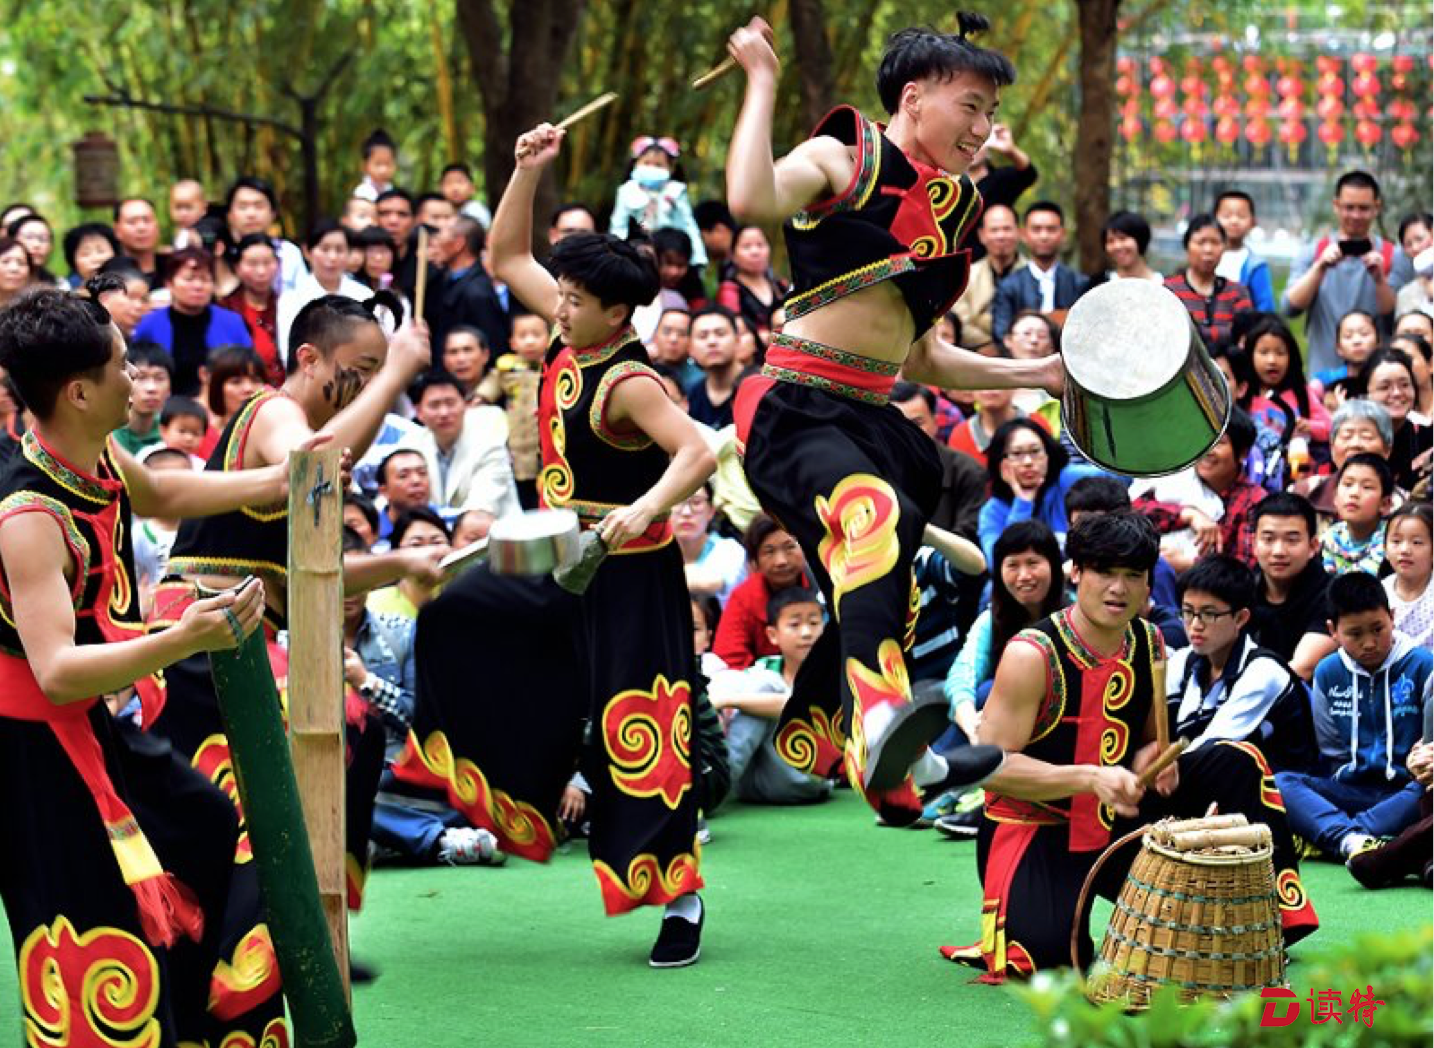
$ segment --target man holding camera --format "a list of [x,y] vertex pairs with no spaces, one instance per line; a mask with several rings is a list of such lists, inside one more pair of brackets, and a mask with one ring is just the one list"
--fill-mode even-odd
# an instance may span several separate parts
[[1323,236],[1296,257],[1282,302],[1291,317],[1309,311],[1306,329],[1308,341],[1307,374],[1339,365],[1335,347],[1337,325],[1345,313],[1361,309],[1376,317],[1384,330],[1395,308],[1396,291],[1413,277],[1412,265],[1399,246],[1372,233],[1382,207],[1379,184],[1370,173],[1358,169],[1340,175],[1332,202],[1338,226],[1336,234]]

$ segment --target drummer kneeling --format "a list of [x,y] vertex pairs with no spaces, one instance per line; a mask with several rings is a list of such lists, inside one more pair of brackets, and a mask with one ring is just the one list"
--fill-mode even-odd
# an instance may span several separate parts
[[[1027,977],[1037,969],[1068,965],[1078,895],[1088,871],[1113,839],[1163,816],[1202,817],[1214,803],[1219,811],[1270,826],[1274,844],[1273,861],[1286,945],[1314,932],[1319,923],[1303,887],[1282,800],[1263,754],[1252,744],[1224,742],[1187,753],[1157,777],[1153,790],[1143,789],[1136,777],[1158,757],[1157,717],[1165,717],[1164,706],[1153,702],[1156,663],[1166,659],[1159,631],[1137,616],[1149,597],[1151,573],[1158,557],[1158,534],[1141,515],[1123,512],[1082,518],[1067,538],[1077,591],[1077,602],[1022,631],[1004,651],[979,730],[980,742],[1002,746],[1009,755],[1003,769],[986,784],[985,818],[978,834],[978,869],[984,886],[980,941],[968,948],[942,947],[944,957],[986,969],[979,981],[999,983],[1009,975]],[[1096,890],[1113,899],[1130,862],[1110,861],[1102,872]],[[1081,958],[1087,964],[1093,951],[1089,934],[1081,929]]]

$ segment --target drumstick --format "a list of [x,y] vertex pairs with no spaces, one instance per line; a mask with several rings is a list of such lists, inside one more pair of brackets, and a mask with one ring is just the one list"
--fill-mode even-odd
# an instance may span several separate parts
[[1144,789],[1152,786],[1159,775],[1184,752],[1189,744],[1188,740],[1181,738],[1161,752],[1160,756],[1140,774],[1137,781],[1139,786]]
[[414,322],[423,319],[425,302],[428,267],[427,249],[428,237],[426,226],[420,225],[417,242],[415,303]]
[[736,68],[737,64],[735,57],[729,56],[720,63],[693,81],[691,87],[695,90],[702,90]]
[[[565,130],[595,112],[609,105],[619,97],[616,92],[607,92],[588,103],[555,125],[553,130]],[[518,154],[519,160],[529,154],[526,149]]]
[[1159,752],[1164,753],[1169,745],[1168,703],[1166,694],[1167,674],[1167,662],[1163,659],[1152,662],[1152,686],[1153,696],[1152,700],[1155,705],[1156,727],[1156,740],[1159,745]]
[[555,130],[564,130],[615,101],[618,97],[617,92],[607,92],[596,98],[565,118],[555,126]]

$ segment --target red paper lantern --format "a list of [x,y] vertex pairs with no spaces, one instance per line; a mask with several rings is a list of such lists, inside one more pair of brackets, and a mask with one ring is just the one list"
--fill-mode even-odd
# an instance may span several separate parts
[[1181,108],[1187,117],[1203,120],[1209,114],[1209,107],[1203,100],[1197,97],[1187,97]]
[[1232,71],[1232,65],[1228,57],[1222,54],[1218,54],[1211,58],[1211,66],[1218,76],[1228,74]]
[[1327,122],[1319,125],[1317,134],[1321,142],[1332,149],[1344,139],[1344,128],[1341,123]]
[[1401,150],[1406,151],[1410,150],[1420,137],[1417,129],[1412,122],[1402,122],[1397,124],[1391,129],[1390,137]]
[[1244,87],[1247,94],[1253,97],[1267,97],[1270,93],[1270,85],[1266,78],[1258,74],[1251,74],[1244,80]]
[[1181,91],[1187,96],[1194,97],[1203,97],[1207,92],[1207,86],[1202,79],[1194,75],[1186,75],[1180,82]]
[[1238,100],[1231,95],[1223,94],[1216,96],[1213,102],[1213,110],[1217,117],[1232,117],[1239,114],[1240,108]]
[[1378,60],[1376,56],[1366,53],[1358,53],[1352,56],[1350,63],[1357,73],[1364,74],[1372,74],[1377,70]]
[[1178,104],[1172,98],[1164,98],[1157,100],[1153,108],[1153,111],[1156,117],[1163,120],[1169,120],[1174,118],[1180,112]]
[[1352,89],[1357,96],[1364,98],[1371,98],[1378,95],[1380,88],[1378,77],[1368,73],[1360,73],[1353,82]]
[[1127,141],[1131,141],[1139,137],[1142,133],[1143,127],[1142,123],[1138,117],[1125,117],[1120,123],[1119,128],[1122,135]]
[[1337,73],[1328,72],[1321,74],[1316,86],[1316,92],[1323,95],[1338,95],[1343,93],[1344,83]]
[[1157,56],[1150,59],[1150,68],[1153,76],[1157,76],[1164,75],[1168,68],[1167,64],[1163,58]]
[[1323,76],[1327,74],[1336,74],[1340,71],[1341,63],[1339,59],[1331,56],[1322,56],[1316,57],[1316,66],[1319,73]]
[[1116,67],[1119,74],[1127,76],[1133,76],[1136,70],[1136,63],[1134,59],[1128,56],[1124,56],[1117,59]]
[[1413,56],[1407,55],[1395,55],[1392,60],[1392,66],[1395,72],[1401,74],[1409,74],[1415,69],[1415,61]]
[[1367,148],[1374,146],[1382,137],[1382,130],[1378,124],[1371,120],[1362,119],[1357,122],[1355,130],[1355,137],[1361,144]]
[[1215,138],[1224,145],[1231,146],[1238,140],[1240,133],[1240,124],[1232,115],[1224,115],[1217,121],[1214,133]]
[[1316,113],[1320,119],[1327,122],[1337,120],[1343,115],[1345,108],[1343,101],[1335,96],[1330,95],[1321,97],[1315,108]]
[[1131,76],[1123,74],[1116,79],[1115,88],[1117,94],[1123,97],[1128,97],[1134,94],[1135,90],[1135,81]]
[[1248,122],[1245,129],[1245,136],[1250,143],[1258,148],[1262,148],[1269,143],[1271,136],[1271,130],[1269,124],[1262,118],[1257,118]]
[[1154,126],[1154,134],[1159,141],[1164,144],[1168,144],[1176,139],[1179,133],[1174,124],[1167,120],[1158,120]]
[[1305,141],[1308,135],[1307,128],[1303,122],[1287,122],[1281,124],[1279,131],[1280,140],[1287,145],[1296,147]]
[[1251,54],[1246,54],[1242,60],[1242,66],[1247,73],[1253,73],[1257,74],[1263,71],[1264,67],[1263,59],[1259,55]]
[[1352,112],[1356,119],[1372,120],[1379,118],[1380,112],[1378,104],[1368,99],[1357,99],[1352,108]]
[[1181,124],[1181,136],[1187,143],[1196,144],[1206,141],[1207,129],[1203,120],[1188,118]]
[[1271,109],[1270,104],[1267,100],[1258,98],[1251,98],[1246,103],[1244,109],[1246,116],[1251,119],[1262,119],[1268,115]]
[[1153,97],[1160,99],[1172,97],[1176,91],[1176,85],[1173,79],[1162,73],[1152,79],[1149,90]]
[[1120,110],[1121,116],[1125,119],[1138,119],[1140,115],[1141,103],[1136,99],[1132,98],[1122,103]]
[[1303,118],[1305,110],[1305,104],[1297,97],[1286,97],[1277,106],[1278,115],[1285,121],[1297,121]]
[[1288,97],[1302,94],[1304,86],[1302,82],[1295,77],[1290,75],[1280,76],[1276,84],[1276,92],[1282,97]]

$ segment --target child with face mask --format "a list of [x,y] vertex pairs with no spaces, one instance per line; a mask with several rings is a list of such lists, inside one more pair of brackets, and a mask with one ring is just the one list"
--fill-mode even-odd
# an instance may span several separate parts
[[692,242],[693,251],[690,263],[693,269],[705,265],[707,258],[694,216],[680,160],[680,144],[670,137],[641,136],[632,143],[628,179],[618,189],[610,223],[610,234],[624,238],[628,237],[630,224],[634,221],[650,234],[664,227],[686,232]]

